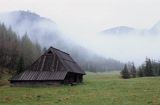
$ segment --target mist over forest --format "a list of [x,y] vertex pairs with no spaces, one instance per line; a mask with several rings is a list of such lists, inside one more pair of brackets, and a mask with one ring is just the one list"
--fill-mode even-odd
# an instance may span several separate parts
[[30,38],[32,42],[40,44],[42,50],[51,46],[62,50],[69,53],[85,70],[100,71],[121,70],[124,64],[129,61],[133,62],[137,65],[142,64],[146,57],[149,57],[158,60],[160,51],[158,48],[160,45],[159,39],[160,37],[160,22],[158,22],[154,25],[147,29],[140,29],[127,26],[119,26],[108,29],[105,29],[95,33],[87,35],[79,33],[75,34],[77,35],[68,34],[62,31],[56,22],[47,18],[41,16],[35,13],[28,11],[14,11],[12,12],[0,13],[0,22],[5,24],[7,28],[11,27],[16,34],[21,38],[27,33],[28,37]]
[[[56,23],[49,19],[42,17],[39,15],[38,14],[27,11],[16,11],[12,12],[4,13],[0,15],[0,22],[6,26],[6,28],[10,28],[16,33],[17,37],[19,37],[23,39],[24,35],[27,35],[30,40],[34,43],[38,43],[40,44],[42,53],[44,48],[48,48],[51,46],[52,46],[68,53],[77,61],[84,70],[95,72],[100,71],[100,72],[104,71],[121,70],[123,66],[123,62],[122,64],[120,61],[113,59],[109,56],[105,57],[96,52],[87,46],[83,46],[83,44],[79,44],[79,42],[69,37],[68,37],[61,32],[60,31],[57,26]],[[28,65],[32,63],[36,58],[33,58]]]

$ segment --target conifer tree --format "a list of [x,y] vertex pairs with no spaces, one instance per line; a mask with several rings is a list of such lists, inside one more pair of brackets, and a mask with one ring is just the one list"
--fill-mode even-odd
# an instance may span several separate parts
[[43,49],[43,53],[44,53],[48,50],[47,49],[45,46]]
[[129,79],[130,78],[130,74],[128,70],[126,63],[124,67],[124,68],[121,72],[121,77],[125,79]]
[[152,64],[150,59],[147,58],[146,61],[146,65],[144,71],[145,76],[153,76]]
[[18,74],[24,71],[24,60],[22,56],[21,56],[18,63],[17,68],[17,72]]
[[138,76],[140,77],[144,77],[144,68],[145,68],[142,64],[141,68],[140,66],[139,69],[137,73]]
[[158,76],[160,76],[160,61],[158,64]]
[[2,77],[3,73],[1,67],[0,68],[0,80]]
[[130,73],[131,71],[131,77],[135,78],[136,76],[136,69],[134,65],[134,64],[133,62],[131,69]]

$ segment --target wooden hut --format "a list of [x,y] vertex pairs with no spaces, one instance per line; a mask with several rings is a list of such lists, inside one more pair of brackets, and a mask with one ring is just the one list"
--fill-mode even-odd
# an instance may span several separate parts
[[18,86],[35,85],[49,85],[66,84],[70,84],[81,83],[83,80],[83,75],[85,75],[85,73],[80,67],[72,58],[69,54],[52,47],[51,47],[40,57],[28,68],[23,72],[19,74],[17,74],[10,79],[10,83],[14,86]]

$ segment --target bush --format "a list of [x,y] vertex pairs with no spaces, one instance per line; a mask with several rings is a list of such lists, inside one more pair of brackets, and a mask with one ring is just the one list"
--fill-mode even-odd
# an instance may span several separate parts
[[5,86],[10,84],[9,81],[5,80],[0,80],[0,86]]

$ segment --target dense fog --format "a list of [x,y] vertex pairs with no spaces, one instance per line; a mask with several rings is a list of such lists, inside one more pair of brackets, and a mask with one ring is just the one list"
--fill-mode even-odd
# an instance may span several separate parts
[[[104,71],[117,70],[121,70],[123,66],[123,62],[122,64],[121,62],[111,58],[111,56],[105,56],[95,50],[100,43],[96,42],[98,41],[98,39],[94,39],[94,42],[98,45],[90,47],[89,43],[86,43],[86,38],[85,38],[81,40],[80,41],[79,34],[75,34],[78,36],[76,38],[72,37],[70,37],[71,34],[69,35],[61,30],[60,27],[57,27],[56,23],[52,21],[51,20],[40,16],[34,13],[32,13],[28,11],[14,11],[16,12],[12,12],[1,14],[0,19],[0,21],[6,25],[7,27],[11,27],[21,38],[26,32],[28,34],[30,39],[34,42],[39,43],[42,47],[43,49],[44,47],[48,48],[51,46],[55,47],[62,50],[63,51],[65,51],[71,55],[80,65],[83,69],[91,71]],[[92,41],[87,41],[90,42]]]
[[[65,51],[72,52],[76,52],[72,50],[74,49],[79,53],[78,56],[82,55],[84,56],[88,56],[88,58],[91,58],[96,55],[96,56],[100,56],[109,59],[107,58],[111,58],[124,62],[133,61],[138,65],[142,63],[146,57],[149,57],[157,59],[159,58],[160,51],[157,46],[160,46],[159,38],[160,40],[159,29],[159,22],[149,29],[135,29],[134,27],[132,31],[128,33],[132,28],[124,29],[120,27],[109,29],[103,30],[103,32],[91,33],[86,33],[88,34],[81,33],[81,30],[78,34],[77,32],[73,30],[73,32],[69,32],[60,27],[56,27],[58,26],[56,23],[49,19],[40,16],[34,13],[22,11],[15,11],[17,12],[13,12],[5,13],[1,14],[0,17],[1,22],[4,22],[8,27],[11,26],[18,34],[18,35],[22,36],[27,32],[30,38],[35,42],[39,42],[43,47],[47,47],[52,46],[59,48]],[[83,53],[85,49],[87,53]],[[74,57],[77,54],[73,54]]]

